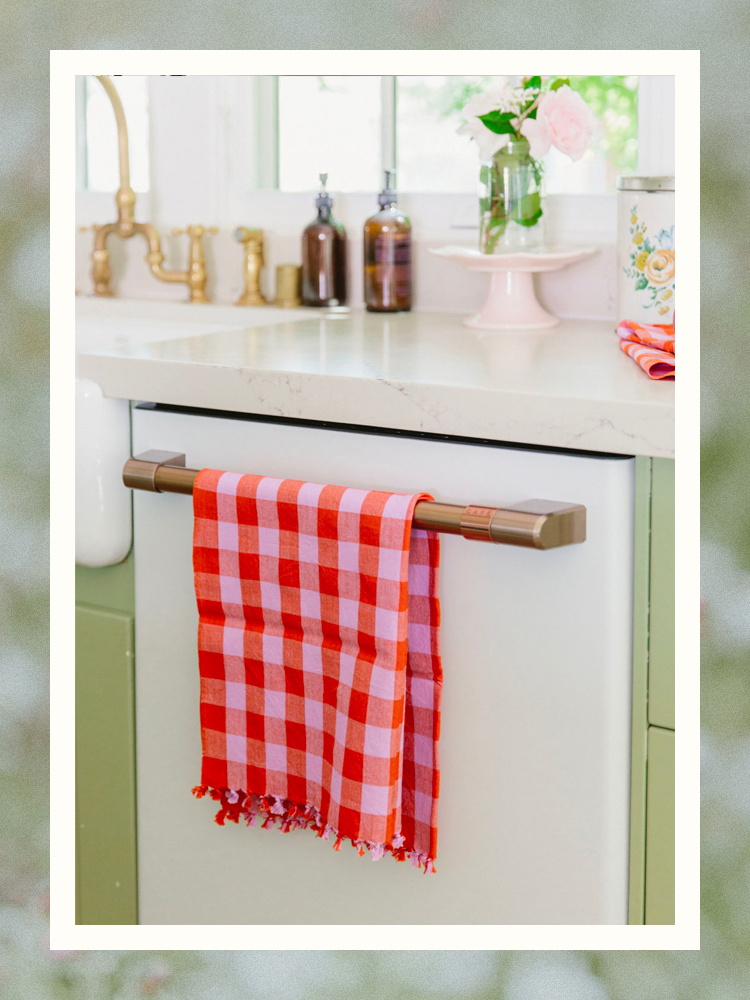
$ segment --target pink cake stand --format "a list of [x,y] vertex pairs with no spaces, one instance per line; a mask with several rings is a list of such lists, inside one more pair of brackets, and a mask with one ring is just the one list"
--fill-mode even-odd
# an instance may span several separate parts
[[533,273],[554,271],[586,258],[596,252],[596,247],[547,246],[541,249],[499,254],[485,254],[475,249],[457,246],[447,246],[440,249],[431,249],[431,253],[458,263],[468,270],[491,273],[490,286],[485,303],[477,314],[463,320],[464,325],[481,329],[516,330],[549,328],[558,325],[559,319],[546,311],[536,299],[533,282]]

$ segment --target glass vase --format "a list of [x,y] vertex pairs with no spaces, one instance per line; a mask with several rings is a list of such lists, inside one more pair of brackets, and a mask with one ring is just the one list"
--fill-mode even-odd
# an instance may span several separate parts
[[482,164],[480,174],[480,249],[482,253],[495,254],[540,248],[543,243],[543,220],[542,163],[530,156],[529,143],[525,138],[512,138],[491,160]]

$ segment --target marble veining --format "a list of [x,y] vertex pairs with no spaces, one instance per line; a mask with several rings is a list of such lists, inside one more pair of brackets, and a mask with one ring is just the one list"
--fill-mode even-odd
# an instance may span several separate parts
[[[98,302],[94,318],[81,306],[85,339],[77,361],[80,374],[97,382],[107,396],[288,417],[350,423],[578,449],[670,457],[674,456],[674,383],[652,381],[618,347],[611,322],[564,320],[555,329],[536,331],[473,331],[462,325],[461,315],[448,313],[370,314],[360,311],[315,314],[311,309],[278,315],[265,308],[254,325],[252,309],[237,310],[236,326],[226,308],[212,320],[211,307],[201,307],[200,324],[184,323],[184,336],[177,336],[176,318],[163,313],[151,319],[147,336],[142,325],[118,313],[116,300],[108,311]],[[91,335],[93,322],[102,329],[100,341]],[[108,325],[117,336],[106,337]]]

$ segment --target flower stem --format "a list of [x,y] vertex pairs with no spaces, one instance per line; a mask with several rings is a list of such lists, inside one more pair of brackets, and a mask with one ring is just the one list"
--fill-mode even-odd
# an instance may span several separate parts
[[521,124],[526,117],[536,108],[538,107],[542,94],[540,93],[534,101],[516,120],[516,131],[518,132]]

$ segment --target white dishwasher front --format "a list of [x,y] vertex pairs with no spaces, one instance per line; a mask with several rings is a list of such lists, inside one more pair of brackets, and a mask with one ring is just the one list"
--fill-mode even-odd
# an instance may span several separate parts
[[396,492],[429,492],[442,502],[499,506],[538,497],[586,505],[587,541],[546,551],[441,536],[441,636],[444,677],[437,873],[429,876],[386,857],[375,863],[350,849],[337,851],[304,830],[289,833],[213,823],[214,803],[190,795],[200,776],[199,678],[197,656],[197,616],[192,573],[192,504],[189,496],[135,492],[137,806],[140,923],[151,924],[627,924],[632,621],[634,459],[566,453],[337,429],[156,408],[133,410],[133,454],[155,448],[186,453],[187,465]]

